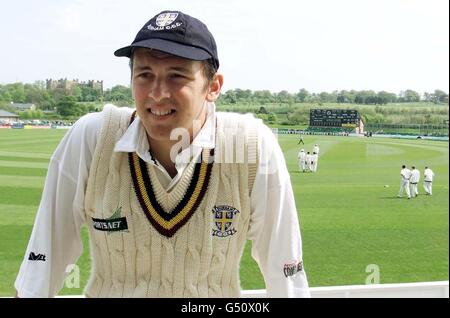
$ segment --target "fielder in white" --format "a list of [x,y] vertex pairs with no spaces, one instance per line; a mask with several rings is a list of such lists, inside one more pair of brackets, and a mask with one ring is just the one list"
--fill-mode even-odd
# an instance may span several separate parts
[[405,190],[408,199],[412,198],[411,197],[409,184],[411,175],[411,172],[404,164],[400,172],[401,177],[402,177],[400,185],[400,189],[399,192],[398,197],[402,197],[403,193],[403,190]]
[[307,152],[306,159],[306,171],[310,171],[311,173],[312,169],[312,155],[309,153],[311,152]]
[[419,183],[420,179],[420,171],[413,166],[412,167],[411,171],[410,184],[410,192],[412,197],[415,197],[419,195],[417,185]]
[[317,154],[318,156],[319,154],[319,149],[320,151],[318,144],[315,144],[313,150],[313,152]]
[[318,154],[316,152],[312,152],[314,153],[311,156],[311,170],[312,172],[316,172],[317,170],[318,158]]
[[298,154],[298,162],[300,171],[305,172],[306,168],[306,154],[304,150],[305,149],[301,149]]
[[423,185],[426,193],[428,195],[432,195],[432,182],[434,178],[435,174],[434,173],[429,167],[425,167],[424,174],[424,181]]

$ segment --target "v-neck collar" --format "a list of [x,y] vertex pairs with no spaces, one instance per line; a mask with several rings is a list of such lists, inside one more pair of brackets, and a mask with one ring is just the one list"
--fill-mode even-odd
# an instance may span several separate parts
[[188,186],[184,195],[173,210],[168,213],[166,213],[159,203],[156,197],[155,188],[148,173],[147,164],[134,152],[128,154],[131,175],[135,192],[141,207],[148,220],[155,229],[162,235],[168,237],[172,237],[191,217],[202,201],[208,188],[213,164],[208,158],[214,154],[214,150],[205,149],[202,153],[202,157],[200,162],[194,164],[192,176]]

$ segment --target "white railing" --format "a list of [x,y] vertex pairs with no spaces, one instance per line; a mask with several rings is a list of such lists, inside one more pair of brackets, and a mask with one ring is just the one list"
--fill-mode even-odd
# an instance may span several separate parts
[[[325,287],[311,287],[310,290],[312,298],[449,298],[449,281],[440,281],[436,282],[407,283],[397,284],[384,284],[362,285],[337,286]],[[241,293],[244,298],[264,298],[266,294],[264,290],[246,290]]]
[[[384,284],[362,285],[335,286],[325,287],[311,287],[310,290],[312,298],[449,298],[449,281],[440,281],[436,282],[407,283],[397,284]],[[245,290],[241,292],[243,298],[263,298],[267,295],[265,290]],[[83,295],[70,295],[68,296],[56,296],[62,298],[83,298]]]

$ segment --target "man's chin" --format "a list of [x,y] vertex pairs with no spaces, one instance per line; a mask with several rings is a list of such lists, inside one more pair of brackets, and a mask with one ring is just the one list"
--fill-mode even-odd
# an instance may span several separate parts
[[170,141],[170,131],[169,133],[157,132],[152,131],[148,132],[147,130],[147,136],[151,139],[157,141]]

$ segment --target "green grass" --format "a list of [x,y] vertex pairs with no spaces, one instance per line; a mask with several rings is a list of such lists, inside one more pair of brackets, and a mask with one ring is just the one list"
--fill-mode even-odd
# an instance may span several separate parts
[[[379,265],[381,283],[395,283],[448,280],[448,254],[449,248],[448,203],[448,143],[423,140],[410,140],[324,136],[305,136],[305,150],[310,151],[314,143],[320,144],[320,156],[317,174],[298,172],[296,157],[299,149],[297,135],[279,135],[279,141],[284,153],[291,178],[300,219],[305,267],[310,286],[326,286],[364,284],[367,276],[366,267],[371,264]],[[59,130],[0,130],[0,243],[0,296],[13,295],[13,286],[32,228],[43,187],[48,161],[57,144],[66,131]],[[425,165],[431,166],[436,174],[432,197],[421,195],[417,198],[410,200],[396,198],[399,186],[399,172],[401,164],[416,165],[422,172]],[[264,289],[264,282],[257,266],[250,256],[250,245],[248,241],[241,264],[241,284],[244,289]],[[81,294],[90,273],[87,230],[83,227],[82,234],[85,250],[78,263],[81,275],[81,288],[64,288],[60,294]],[[422,184],[418,190],[423,193]]]

